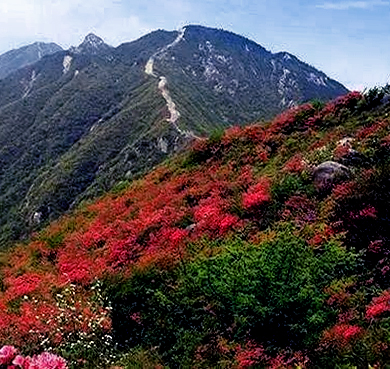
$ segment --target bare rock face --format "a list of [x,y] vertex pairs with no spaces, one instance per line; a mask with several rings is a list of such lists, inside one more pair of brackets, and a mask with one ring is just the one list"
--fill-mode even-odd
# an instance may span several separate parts
[[313,179],[315,187],[320,191],[325,191],[331,189],[335,185],[347,180],[351,177],[351,172],[349,168],[339,163],[332,161],[327,161],[314,168],[313,175]]

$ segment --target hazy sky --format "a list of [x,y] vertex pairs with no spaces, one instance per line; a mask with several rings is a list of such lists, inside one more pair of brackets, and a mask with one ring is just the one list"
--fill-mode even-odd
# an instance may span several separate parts
[[344,1],[329,0],[157,0],[0,0],[0,53],[36,41],[53,41],[66,48],[80,43],[86,34],[92,31],[114,46],[122,42],[133,40],[150,31],[160,28],[172,30],[187,24],[198,24],[226,29],[245,36],[257,42],[272,52],[287,51],[343,83],[350,89],[390,83],[390,1],[380,0]]

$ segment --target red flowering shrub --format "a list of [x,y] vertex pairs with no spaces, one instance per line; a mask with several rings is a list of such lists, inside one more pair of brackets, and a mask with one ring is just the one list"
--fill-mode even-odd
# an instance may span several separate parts
[[372,319],[377,318],[386,312],[390,312],[390,292],[388,291],[384,291],[381,296],[374,298],[370,304],[367,308],[366,313],[366,318],[368,319]]
[[248,342],[245,349],[239,345],[236,350],[236,360],[238,364],[238,368],[243,369],[249,368],[254,365],[258,364],[262,361],[267,361],[269,358],[265,355],[265,351],[263,347],[259,345],[254,342]]
[[316,229],[315,228],[315,232],[314,236],[310,237],[308,240],[308,244],[313,247],[315,248],[322,245],[326,242],[330,240],[331,237],[335,234],[334,230],[330,227],[326,225],[320,225],[322,226]]
[[306,368],[309,362],[309,358],[303,353],[299,351],[297,352],[289,352],[285,351],[279,352],[274,358],[268,355],[262,345],[257,344],[254,342],[247,343],[245,349],[238,345],[236,349],[236,360],[239,368],[242,369],[250,368],[259,365],[271,369]]
[[319,114],[317,114],[313,116],[308,118],[306,121],[306,126],[309,128],[318,126],[321,123],[322,119],[321,115]]
[[78,249],[75,247],[68,247],[60,252],[58,259],[58,269],[63,283],[71,283],[73,282],[86,284],[91,282],[94,277],[92,273],[93,269],[93,261],[85,250]]
[[377,211],[374,206],[369,205],[356,212],[351,212],[349,213],[349,217],[352,219],[373,218],[376,218],[377,216]]
[[359,101],[363,99],[363,95],[357,91],[353,91],[332,101],[327,104],[321,112],[322,117],[335,116],[339,114],[342,109],[350,109],[356,106]]
[[[334,305],[338,307],[342,307],[347,306],[350,300],[352,295],[350,292],[351,288],[355,285],[353,281],[342,281],[344,282],[339,282],[324,289],[329,296],[329,298],[326,302],[330,305]],[[354,317],[347,314],[340,314],[339,317],[339,323],[347,323]]]
[[331,347],[342,350],[350,346],[354,342],[358,339],[364,334],[364,330],[361,327],[344,323],[339,323],[330,329],[324,332],[322,339],[322,346],[327,347]]
[[368,250],[373,253],[381,253],[383,251],[384,241],[382,240],[373,240],[375,241],[371,241],[369,245]]
[[353,194],[357,187],[355,182],[349,181],[351,182],[346,182],[339,184],[334,187],[332,191],[332,195],[335,199],[336,200],[341,200],[351,196]]
[[370,125],[362,127],[356,134],[356,138],[360,141],[364,139],[373,135],[383,128],[387,126],[388,123],[384,121],[379,121]]
[[18,277],[12,277],[5,279],[5,283],[11,287],[7,291],[8,299],[16,299],[21,296],[29,294],[37,289],[42,281],[42,276],[35,273],[26,273]]
[[263,125],[254,124],[246,127],[234,126],[226,129],[225,133],[222,138],[222,142],[224,146],[230,145],[236,141],[247,142],[251,142],[255,144],[261,143],[264,139],[264,133],[265,133]]
[[316,208],[314,203],[306,196],[301,196],[298,195],[290,197],[285,203],[284,206],[284,210],[282,214],[282,219],[290,220],[294,220],[295,224],[299,226],[303,226],[309,223],[313,222],[317,219]]
[[239,224],[239,218],[236,216],[225,212],[224,209],[226,207],[226,203],[218,196],[214,196],[206,199],[202,200],[196,208],[194,212],[194,218],[196,222],[196,227],[198,234],[202,234],[206,233],[213,237],[222,235],[235,226]]
[[250,187],[247,192],[243,193],[242,199],[243,207],[247,210],[254,210],[259,207],[271,201],[270,188],[270,183],[269,179],[265,178],[261,178],[258,183]]
[[381,142],[381,146],[385,148],[390,148],[390,135],[385,136],[384,138],[382,138]]
[[333,153],[334,158],[337,160],[342,158],[346,156],[350,153],[351,149],[351,148],[350,144],[341,144],[336,147]]
[[242,167],[241,172],[239,176],[237,181],[241,187],[242,186],[244,188],[248,187],[253,181],[253,170],[251,166],[247,165]]
[[239,126],[235,125],[237,126],[233,126],[226,129],[223,137],[222,140],[224,144],[228,144],[232,142],[234,140],[238,139],[242,136],[243,128]]
[[324,242],[324,238],[322,234],[315,234],[313,237],[308,240],[308,244],[314,248],[319,246],[323,244]]
[[287,161],[283,168],[283,170],[289,173],[300,173],[304,170],[306,169],[306,164],[302,155],[300,154],[295,154],[291,159]]
[[299,130],[306,129],[307,127],[306,123],[309,118],[313,116],[316,111],[311,104],[307,103],[290,109],[282,113],[275,118],[269,128],[267,132],[269,134],[281,133],[286,134]]

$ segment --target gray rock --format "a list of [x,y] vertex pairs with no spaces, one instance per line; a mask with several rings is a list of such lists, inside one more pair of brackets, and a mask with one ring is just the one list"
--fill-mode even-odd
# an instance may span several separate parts
[[314,168],[313,173],[313,178],[314,184],[318,191],[322,191],[330,189],[335,185],[347,180],[351,177],[351,172],[349,168],[339,163],[332,161],[328,161],[321,164]]
[[348,166],[359,166],[367,164],[369,164],[369,161],[367,157],[363,154],[353,149],[349,149],[347,154],[340,159],[341,164]]

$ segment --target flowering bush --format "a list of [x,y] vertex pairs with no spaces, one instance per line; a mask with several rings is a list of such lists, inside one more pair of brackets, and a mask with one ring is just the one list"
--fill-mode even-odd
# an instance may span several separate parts
[[373,299],[371,303],[367,308],[366,313],[366,318],[368,319],[372,319],[380,317],[383,314],[390,311],[390,292],[388,291],[384,291],[381,296],[374,298]]
[[268,360],[269,359],[265,352],[264,348],[258,345],[254,342],[248,342],[245,349],[238,345],[236,352],[236,359],[238,364],[238,368],[242,369],[246,369],[252,367],[252,366]]
[[199,205],[195,210],[194,214],[194,218],[197,223],[198,232],[203,233],[209,232],[210,236],[219,235],[223,235],[230,229],[237,225],[239,220],[236,216],[227,213],[223,210],[224,206],[224,202],[221,198],[217,197],[211,197],[201,201]]
[[283,168],[283,170],[284,170],[290,173],[300,173],[304,170],[305,170],[307,166],[302,155],[300,154],[295,154],[291,159],[287,161]]
[[330,329],[324,332],[322,340],[322,344],[326,347],[332,347],[341,350],[348,348],[352,343],[358,339],[364,334],[364,330],[361,327],[344,323],[339,323]]
[[48,352],[44,352],[38,355],[31,357],[27,356],[17,355],[17,349],[12,346],[3,346],[0,350],[0,366],[9,369],[15,369],[19,368],[24,369],[68,369],[66,361],[61,357],[54,354]]
[[248,210],[253,210],[267,203],[271,200],[270,191],[270,181],[266,178],[261,178],[258,183],[250,187],[247,192],[243,194],[242,200],[244,208]]

